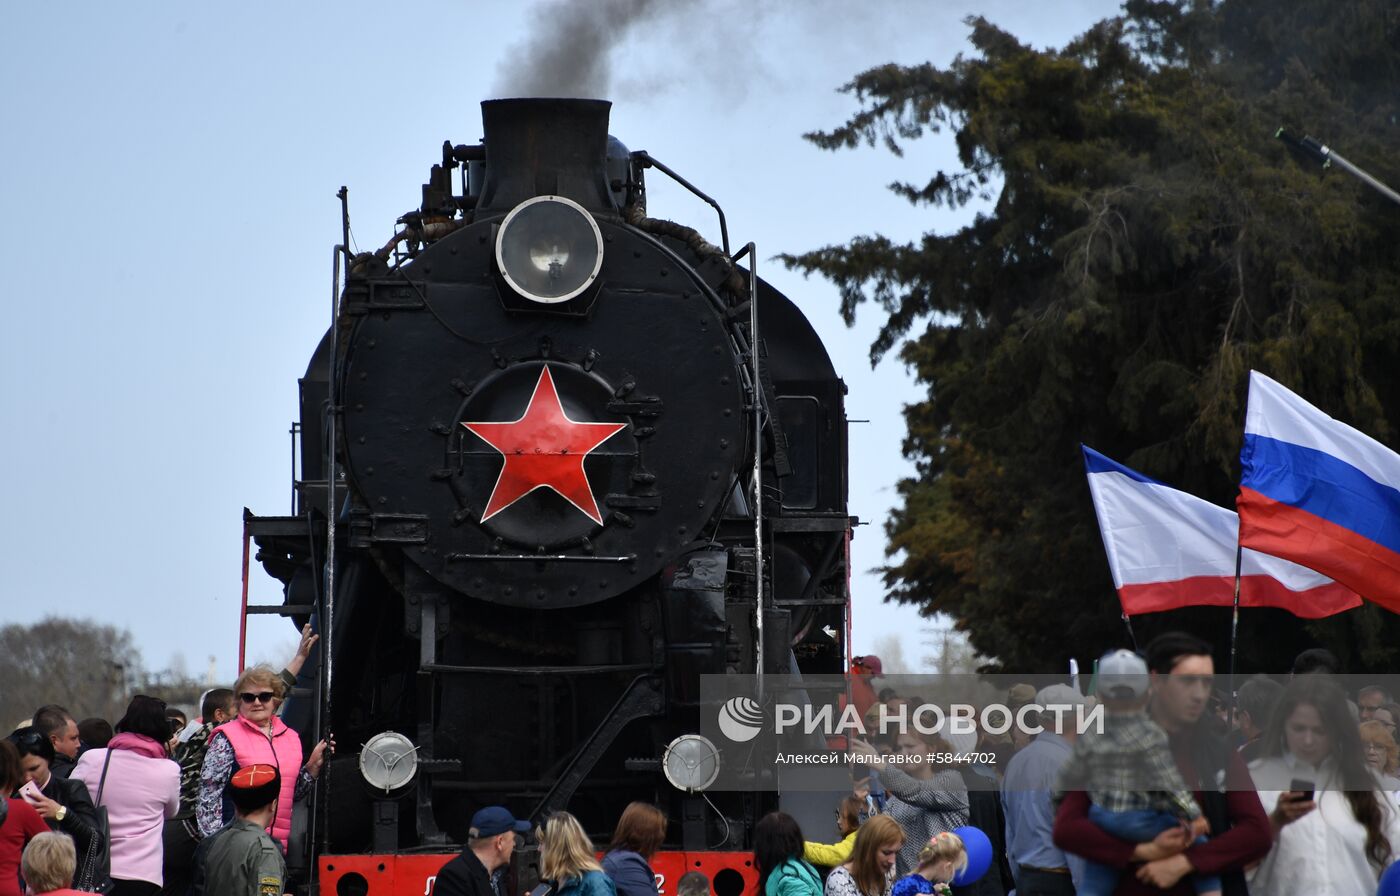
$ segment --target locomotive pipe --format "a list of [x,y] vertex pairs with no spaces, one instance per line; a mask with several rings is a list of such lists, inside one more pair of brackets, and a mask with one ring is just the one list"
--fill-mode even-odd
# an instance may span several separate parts
[[476,206],[477,218],[494,213],[503,214],[522,202],[540,195],[564,196],[591,212],[617,213],[607,176],[606,156],[610,102],[599,100],[557,99],[494,99],[482,103],[483,139],[486,149],[486,169],[481,195]]

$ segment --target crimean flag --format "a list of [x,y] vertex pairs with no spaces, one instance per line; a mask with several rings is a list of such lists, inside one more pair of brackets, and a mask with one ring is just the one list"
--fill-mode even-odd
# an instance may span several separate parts
[[[1188,606],[1233,606],[1239,520],[1234,512],[1158,482],[1083,445],[1087,476],[1113,580],[1126,615],[1163,611]],[[1277,607],[1304,618],[1319,618],[1359,606],[1362,600],[1352,591],[1312,570],[1280,558],[1245,549],[1240,554],[1240,605],[1244,607]]]
[[1299,563],[1330,577],[1392,611],[1400,613],[1400,455],[1352,427],[1335,420],[1267,376],[1251,370],[1243,449],[1241,453],[1242,479],[1237,505],[1240,516],[1239,540],[1245,546]]

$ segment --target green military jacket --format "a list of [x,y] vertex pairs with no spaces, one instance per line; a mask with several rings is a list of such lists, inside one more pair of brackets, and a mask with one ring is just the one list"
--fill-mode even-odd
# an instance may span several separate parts
[[278,844],[258,825],[240,818],[233,821],[200,843],[195,855],[194,874],[191,896],[282,896],[287,890],[286,865]]

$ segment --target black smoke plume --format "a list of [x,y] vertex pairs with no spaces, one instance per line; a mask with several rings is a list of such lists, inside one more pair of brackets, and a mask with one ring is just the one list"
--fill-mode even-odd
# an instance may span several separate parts
[[532,36],[508,52],[498,71],[494,94],[501,97],[535,96],[608,98],[613,86],[613,53],[638,25],[682,12],[694,5],[694,0],[547,0],[533,6],[528,13],[535,28]]

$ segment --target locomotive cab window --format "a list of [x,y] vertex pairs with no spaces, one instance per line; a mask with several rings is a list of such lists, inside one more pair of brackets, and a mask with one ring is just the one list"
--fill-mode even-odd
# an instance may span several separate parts
[[586,290],[598,276],[603,260],[603,240],[597,223],[584,208],[572,200],[558,196],[537,196],[522,203],[510,211],[499,228],[496,244],[496,264],[510,288],[531,301],[546,304],[556,304],[568,301]]
[[818,504],[818,489],[820,456],[819,447],[824,430],[822,410],[816,398],[808,396],[780,396],[777,400],[778,418],[787,442],[787,450],[792,472],[782,480],[782,507],[789,509],[815,509]]

